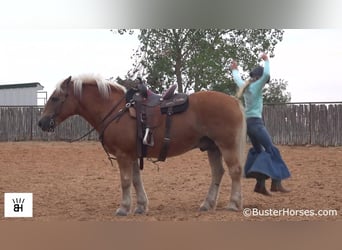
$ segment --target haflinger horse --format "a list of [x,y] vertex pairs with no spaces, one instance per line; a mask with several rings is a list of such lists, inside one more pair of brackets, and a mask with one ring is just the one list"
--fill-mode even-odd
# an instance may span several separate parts
[[[59,83],[45,105],[43,112],[38,124],[43,131],[53,131],[55,127],[72,115],[79,115],[91,124],[102,136],[102,142],[105,150],[116,157],[120,172],[122,193],[122,199],[119,207],[116,211],[116,215],[125,216],[132,212],[131,208],[131,188],[132,182],[135,189],[137,202],[134,214],[145,214],[148,210],[148,200],[140,173],[137,151],[137,135],[136,120],[127,112],[122,112],[126,105],[125,98],[126,88],[119,84],[90,75],[76,77],[69,77]],[[224,170],[222,158],[228,167],[231,183],[231,196],[226,209],[236,211],[242,210],[242,192],[241,188],[242,170],[245,159],[246,128],[243,108],[239,100],[223,93],[212,91],[201,91],[189,95],[189,104],[186,111],[172,116],[172,125],[170,129],[170,141],[167,157],[177,156],[193,149],[199,148],[207,153],[211,169],[211,181],[208,192],[200,207],[200,211],[215,210],[220,185]],[[154,146],[148,148],[147,158],[157,158],[162,147],[165,129],[165,115],[159,114],[161,118],[161,125],[154,129]],[[103,121],[111,111],[113,117],[121,112],[120,118],[104,126]]]

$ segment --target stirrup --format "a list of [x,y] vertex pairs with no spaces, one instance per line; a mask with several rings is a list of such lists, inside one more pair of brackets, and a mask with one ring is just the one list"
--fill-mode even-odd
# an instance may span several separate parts
[[149,129],[151,128],[146,128],[145,133],[143,140],[143,144],[146,145],[153,147],[154,145],[154,141],[152,133],[153,132]]

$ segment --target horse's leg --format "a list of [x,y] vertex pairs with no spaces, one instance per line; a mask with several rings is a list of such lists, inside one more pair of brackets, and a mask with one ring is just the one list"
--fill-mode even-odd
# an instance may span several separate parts
[[118,158],[118,162],[120,171],[121,182],[122,194],[122,200],[120,206],[116,211],[116,215],[121,216],[125,216],[130,212],[131,204],[131,190],[133,162],[132,161],[128,159]]
[[137,198],[137,206],[134,213],[137,214],[143,214],[147,212],[148,208],[148,201],[144,188],[140,173],[140,168],[137,161],[136,160],[133,164],[133,185],[135,189]]
[[230,200],[228,204],[228,210],[238,211],[242,209],[242,198],[241,187],[242,167],[242,163],[239,158],[239,154],[238,150],[230,150],[224,149],[226,150],[221,150],[223,155],[223,157],[227,165],[232,182],[231,187],[231,195]]
[[206,197],[200,207],[200,211],[207,211],[215,208],[218,195],[219,189],[223,174],[224,174],[224,169],[222,163],[222,156],[220,151],[218,147],[214,146],[216,147],[211,148],[207,151],[208,155],[209,162],[210,164],[212,177],[210,186]]

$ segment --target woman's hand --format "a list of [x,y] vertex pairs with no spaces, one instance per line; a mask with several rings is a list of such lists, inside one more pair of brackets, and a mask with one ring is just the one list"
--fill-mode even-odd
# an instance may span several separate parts
[[230,65],[230,69],[233,70],[238,68],[237,62],[233,60]]
[[263,60],[265,61],[268,60],[268,57],[266,53],[262,52],[259,57]]

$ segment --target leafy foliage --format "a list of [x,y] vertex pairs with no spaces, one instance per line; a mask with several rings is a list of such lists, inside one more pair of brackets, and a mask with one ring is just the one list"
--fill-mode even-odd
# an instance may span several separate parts
[[[138,38],[141,44],[133,56],[135,60],[134,68],[131,72],[132,75],[139,71],[146,80],[150,88],[160,92],[172,84],[177,83],[178,87],[178,92],[189,92],[198,91],[202,89],[211,90],[215,90],[231,94],[235,94],[236,88],[229,71],[230,60],[233,59],[237,60],[243,72],[246,72],[253,67],[258,64],[258,55],[261,51],[265,51],[272,57],[276,44],[282,40],[283,34],[283,30],[249,29],[240,30],[228,29],[141,29]],[[119,30],[119,34],[127,32],[133,33],[133,30]]]
[[263,90],[263,97],[264,103],[286,103],[291,101],[291,97],[290,93],[286,91],[287,86],[289,82],[282,80],[284,79],[272,79],[266,86]]

